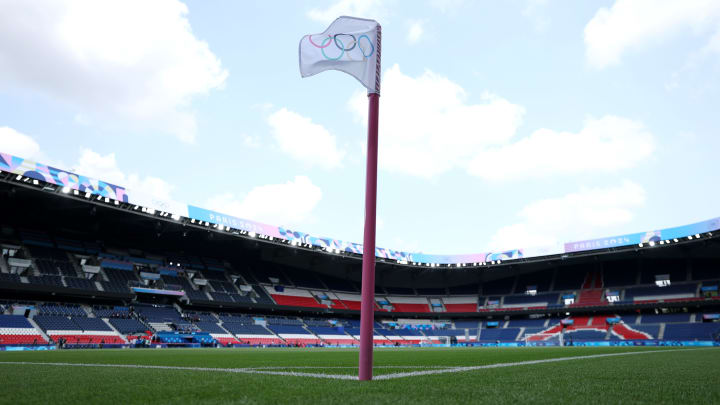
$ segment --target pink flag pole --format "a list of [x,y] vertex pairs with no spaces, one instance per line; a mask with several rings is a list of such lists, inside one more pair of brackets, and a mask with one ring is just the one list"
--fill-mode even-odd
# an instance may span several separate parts
[[365,197],[365,215],[362,270],[361,301],[360,343],[358,378],[362,381],[372,380],[373,371],[374,320],[375,260],[376,218],[377,184],[378,149],[378,127],[381,67],[381,28],[379,24],[377,28],[376,57],[376,76],[375,91],[368,93],[369,110],[368,119],[368,132]]
[[371,380],[373,372],[374,305],[375,277],[375,252],[376,218],[377,171],[378,149],[378,128],[379,94],[375,93],[368,93],[369,105],[367,159],[365,201],[365,216],[362,271],[361,302],[360,341],[359,366],[359,380]]

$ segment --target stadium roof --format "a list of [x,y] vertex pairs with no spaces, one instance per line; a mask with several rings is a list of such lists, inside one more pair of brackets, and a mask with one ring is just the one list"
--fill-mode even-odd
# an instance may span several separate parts
[[[268,243],[288,245],[334,255],[342,254],[358,257],[362,254],[362,245],[325,237],[319,237],[298,231],[248,220],[194,206],[163,201],[117,185],[11,155],[0,153],[0,172],[4,173],[2,181],[31,186],[71,198],[79,198],[128,210],[144,215],[180,223],[186,226],[202,227],[240,237],[259,239]],[[568,242],[560,246],[535,249],[516,249],[507,251],[457,255],[430,254],[405,252],[378,247],[375,253],[377,258],[395,264],[428,268],[441,267],[453,267],[457,268],[500,265],[509,261],[531,261],[582,254],[641,248],[650,248],[689,242],[697,239],[712,238],[714,231],[720,230],[720,217],[700,222],[672,228],[654,230],[583,241]]]

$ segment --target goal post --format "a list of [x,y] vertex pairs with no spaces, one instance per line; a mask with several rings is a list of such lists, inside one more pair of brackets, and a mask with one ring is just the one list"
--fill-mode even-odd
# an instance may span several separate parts
[[534,333],[530,334],[527,334],[522,337],[525,343],[525,346],[540,346],[551,345],[564,346],[563,333]]

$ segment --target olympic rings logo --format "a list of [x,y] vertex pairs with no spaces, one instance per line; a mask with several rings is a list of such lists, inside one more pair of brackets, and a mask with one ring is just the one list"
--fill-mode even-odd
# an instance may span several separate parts
[[[320,44],[314,42],[311,35],[308,35],[309,43],[320,49],[323,56],[326,60],[334,61],[339,60],[347,54],[349,60],[354,60],[351,55],[351,51],[357,48],[361,52],[363,59],[368,59],[375,53],[375,47],[370,38],[365,34],[363,34],[358,37],[352,34],[346,34],[341,33],[333,35],[329,35],[323,39]],[[338,56],[330,56],[325,52],[332,43],[339,52]]]

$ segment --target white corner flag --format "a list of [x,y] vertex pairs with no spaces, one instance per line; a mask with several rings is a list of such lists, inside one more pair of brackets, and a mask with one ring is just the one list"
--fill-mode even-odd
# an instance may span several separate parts
[[299,61],[301,76],[306,77],[328,70],[337,70],[350,74],[358,80],[367,88],[369,93],[380,93],[380,75],[381,27],[376,21],[352,17],[343,16],[336,19],[323,33],[303,36],[299,45]]

